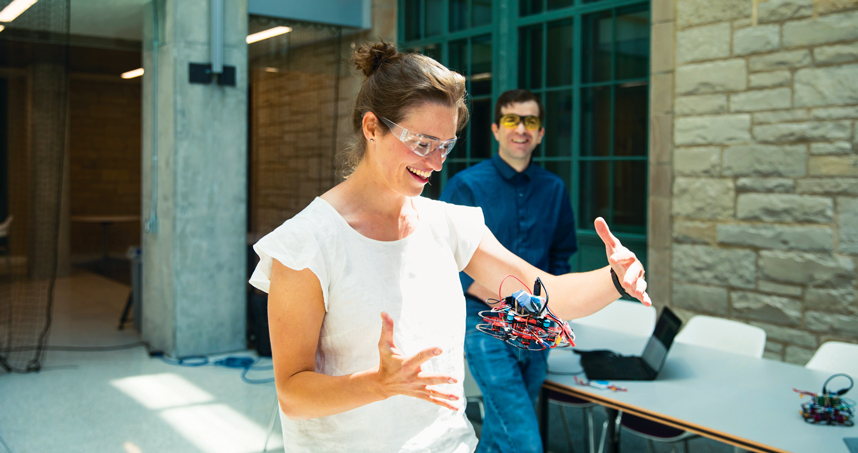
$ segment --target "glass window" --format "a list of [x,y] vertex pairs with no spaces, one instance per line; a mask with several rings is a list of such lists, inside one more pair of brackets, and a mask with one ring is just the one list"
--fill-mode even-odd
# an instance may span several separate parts
[[583,42],[584,50],[582,62],[583,66],[582,83],[599,82],[611,79],[611,58],[613,46],[613,24],[611,11],[604,11],[598,13],[590,14],[583,17]]
[[473,0],[473,22],[472,26],[475,27],[492,24],[492,0]]
[[420,10],[420,0],[404,0],[404,16],[405,20],[404,29],[405,33],[404,34],[406,40],[412,40],[419,39],[421,35],[419,27],[420,24],[419,19],[421,17]]
[[623,79],[647,77],[649,69],[650,49],[650,21],[648,9],[639,7],[618,10],[616,21],[616,79]]
[[573,101],[572,94],[569,90],[546,92],[544,104],[545,112],[545,125],[546,133],[543,139],[543,156],[556,157],[570,157],[572,152]]
[[542,12],[543,5],[543,0],[519,0],[520,16],[527,16],[535,14]]
[[491,35],[486,35],[472,39],[471,53],[470,84],[470,92],[472,96],[491,95],[492,79],[492,56]]
[[466,0],[450,0],[449,6],[450,10],[450,15],[449,19],[450,29],[451,32],[459,31],[467,28],[468,18],[468,6]]
[[574,0],[547,0],[547,9],[552,10],[559,9],[571,6],[573,6],[575,2]]
[[522,28],[519,33],[519,86],[529,89],[537,89],[542,87],[542,25],[537,25],[529,27]]
[[444,19],[443,16],[444,0],[425,0],[425,23],[424,27],[425,33],[425,37],[437,36],[443,33],[443,23]]
[[547,66],[546,70],[547,86],[571,85],[572,81],[573,71],[573,44],[575,41],[573,31],[573,21],[571,20],[553,22],[548,24],[547,35],[547,55],[550,57],[546,59]]
[[630,83],[622,84],[615,88],[614,127],[614,155],[621,156],[647,156],[648,104],[648,84],[644,82],[632,82]]

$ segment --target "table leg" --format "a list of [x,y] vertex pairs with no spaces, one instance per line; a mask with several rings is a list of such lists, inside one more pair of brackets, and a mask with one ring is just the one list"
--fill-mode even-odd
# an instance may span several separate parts
[[108,234],[108,228],[111,222],[101,222],[102,227],[103,231],[103,261],[107,261],[109,257]]

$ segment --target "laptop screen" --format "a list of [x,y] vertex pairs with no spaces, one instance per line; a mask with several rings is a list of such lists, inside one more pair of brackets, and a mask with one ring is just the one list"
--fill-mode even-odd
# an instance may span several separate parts
[[653,370],[660,371],[671,345],[681,326],[681,321],[669,308],[664,307],[656,325],[655,330],[648,342],[642,354],[643,359]]

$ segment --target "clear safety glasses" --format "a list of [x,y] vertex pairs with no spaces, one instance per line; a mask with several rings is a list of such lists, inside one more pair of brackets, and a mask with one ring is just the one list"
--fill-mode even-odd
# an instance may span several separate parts
[[443,141],[437,138],[414,133],[383,117],[379,117],[389,128],[394,135],[404,144],[416,154],[422,157],[432,156],[435,152],[440,151],[442,158],[445,158],[452,150],[456,143],[457,138]]

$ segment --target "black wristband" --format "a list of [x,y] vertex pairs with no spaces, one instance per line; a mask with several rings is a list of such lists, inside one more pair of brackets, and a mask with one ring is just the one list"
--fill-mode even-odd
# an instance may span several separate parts
[[620,293],[621,298],[630,299],[634,300],[635,298],[626,292],[620,282],[618,276],[614,270],[611,267],[610,270],[612,281],[616,289]]

